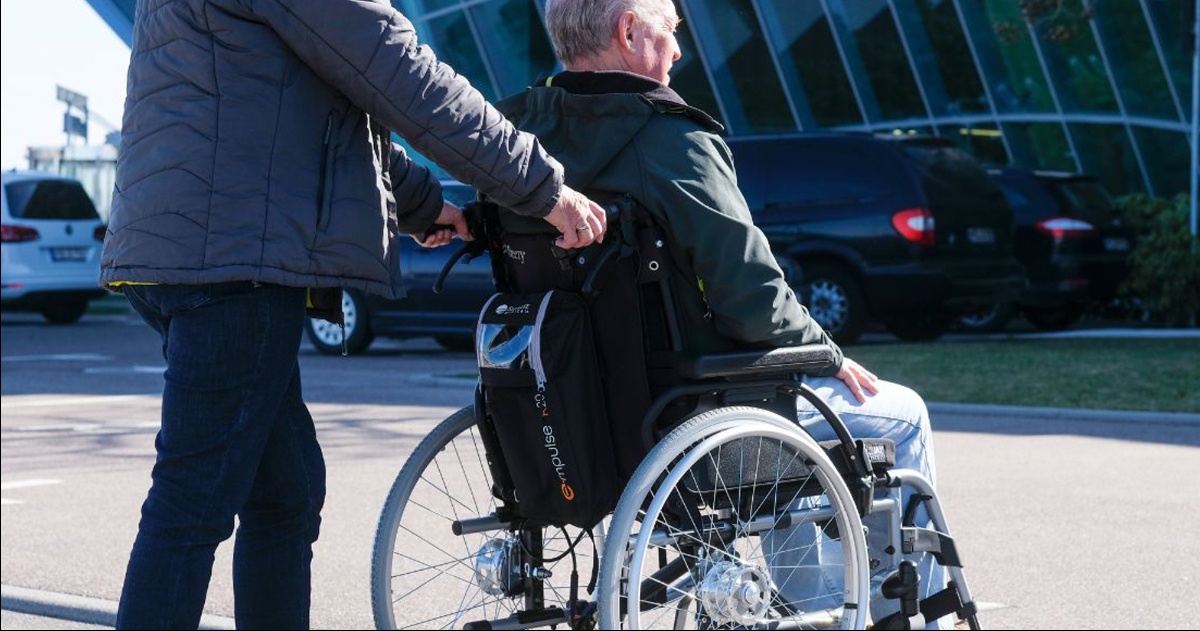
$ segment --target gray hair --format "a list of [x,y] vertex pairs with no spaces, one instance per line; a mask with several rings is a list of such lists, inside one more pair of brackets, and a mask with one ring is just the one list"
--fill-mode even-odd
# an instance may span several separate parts
[[627,11],[632,11],[645,21],[661,16],[665,18],[663,7],[673,0],[547,0],[545,19],[555,53],[565,64],[595,56],[608,48],[619,17]]

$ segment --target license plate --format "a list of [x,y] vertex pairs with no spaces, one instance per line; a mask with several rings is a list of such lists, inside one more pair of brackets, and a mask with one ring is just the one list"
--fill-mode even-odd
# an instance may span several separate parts
[[60,248],[51,248],[51,259],[56,262],[78,262],[85,261],[87,257],[87,248],[75,248],[64,247]]
[[1129,250],[1130,246],[1128,239],[1117,237],[1109,237],[1104,239],[1105,249],[1108,251],[1125,251]]
[[968,227],[966,231],[967,240],[970,243],[979,245],[984,244],[991,244],[995,243],[995,237],[994,230],[990,227]]

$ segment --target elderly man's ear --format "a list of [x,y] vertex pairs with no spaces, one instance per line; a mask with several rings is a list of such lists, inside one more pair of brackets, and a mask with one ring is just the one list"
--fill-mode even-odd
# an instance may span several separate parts
[[623,45],[627,48],[631,48],[634,38],[634,30],[637,24],[637,16],[632,12],[626,12],[618,19],[617,26],[617,36],[618,40],[623,40]]

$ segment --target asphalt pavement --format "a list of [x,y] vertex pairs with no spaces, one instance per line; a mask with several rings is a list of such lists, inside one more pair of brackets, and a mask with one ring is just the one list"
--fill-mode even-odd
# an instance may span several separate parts
[[[1149,413],[1145,411],[1092,410],[1014,407],[1010,405],[979,405],[930,402],[930,411],[949,432],[968,431],[987,432],[991,428],[1009,427],[1013,434],[1036,434],[1041,426],[1063,427],[1063,423],[1079,424],[1075,432],[1087,436],[1137,439],[1143,434],[1183,435],[1183,446],[1198,447],[1196,435],[1200,435],[1200,414],[1176,413]],[[37,589],[15,584],[3,584],[0,593],[0,628],[9,629],[112,629],[116,608],[115,600],[78,595],[68,586]],[[462,373],[431,359],[427,371],[417,374],[410,372],[403,390],[411,395],[433,397],[429,404],[446,406],[459,403],[474,381],[454,376]],[[1177,337],[1200,338],[1200,330],[1112,329],[1085,329],[1058,333],[1013,332],[1008,337]],[[202,629],[233,629],[233,619],[219,615],[205,615]],[[1188,575],[1184,593],[1195,594],[1196,577]],[[404,347],[409,354],[414,347],[422,352],[421,342],[405,342]],[[1180,439],[1163,438],[1159,444],[1180,443]],[[1014,603],[995,603],[995,608],[1014,607]],[[983,556],[995,564],[1004,555],[992,560],[990,551]],[[11,414],[12,404],[6,403],[5,417]],[[11,523],[7,508],[5,522]],[[6,373],[12,369],[6,362]]]

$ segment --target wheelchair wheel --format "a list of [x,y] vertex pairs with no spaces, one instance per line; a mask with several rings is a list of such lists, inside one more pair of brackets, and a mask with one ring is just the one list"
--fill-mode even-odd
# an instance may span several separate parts
[[599,628],[865,628],[869,586],[868,559],[860,517],[843,478],[821,448],[796,423],[758,408],[731,407],[713,410],[688,421],[666,436],[638,467],[614,511],[601,560],[599,583]]
[[[392,486],[377,528],[372,559],[372,604],[377,629],[491,628],[492,623],[531,616],[547,625],[565,623],[573,558],[580,575],[590,577],[594,556],[592,544],[581,530],[515,526],[497,523],[455,535],[453,523],[492,516],[498,504],[491,494],[492,478],[472,407],[463,408],[442,422],[415,449]],[[570,542],[578,543],[572,552]]]

